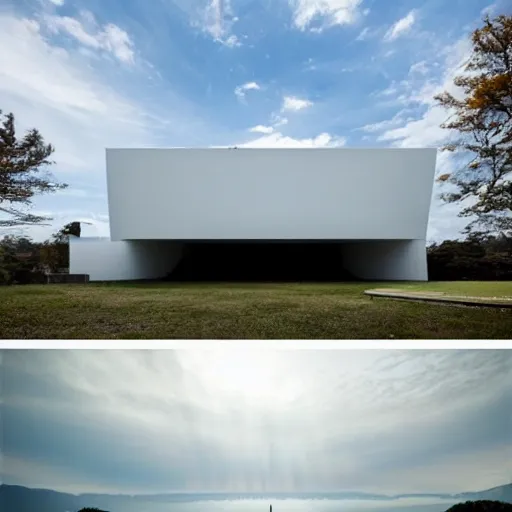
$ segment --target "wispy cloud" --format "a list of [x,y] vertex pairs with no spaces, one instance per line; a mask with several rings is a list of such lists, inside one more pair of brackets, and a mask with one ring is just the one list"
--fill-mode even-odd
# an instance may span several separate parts
[[269,134],[273,133],[274,130],[275,129],[271,126],[258,125],[251,128],[250,127],[250,132],[256,133]]
[[294,96],[286,96],[283,98],[282,111],[299,111],[310,107],[314,104],[312,102],[306,99],[302,99]]
[[70,52],[51,45],[43,35],[38,22],[0,14],[0,44],[6,49],[14,39],[19,42],[8,52],[0,52],[0,88],[4,101],[4,108],[12,108],[16,115],[20,131],[36,125],[57,147],[56,160],[62,155],[63,163],[79,167],[86,166],[90,160],[91,148],[99,143],[103,144],[120,136],[143,134],[145,128],[142,115],[139,109],[103,83],[79,57],[71,58]]
[[261,88],[259,84],[255,82],[248,82],[246,83],[236,87],[234,91],[235,95],[237,96],[239,100],[244,100],[246,96],[247,91],[256,90],[260,90]]
[[217,41],[229,47],[241,46],[241,42],[235,34],[230,33],[234,23],[239,19],[234,16],[230,0],[209,0],[204,12],[204,29]]
[[[375,94],[384,105],[395,105],[400,109],[390,118],[363,126],[362,131],[374,134],[378,142],[390,144],[395,147],[409,148],[420,147],[440,147],[452,137],[453,133],[440,127],[446,121],[448,113],[434,101],[434,96],[446,89],[457,97],[462,93],[454,84],[454,78],[463,71],[463,67],[471,52],[471,44],[467,37],[463,37],[457,41],[444,47],[432,49],[427,59],[423,59],[412,64],[409,69],[407,79],[395,80],[385,89]],[[457,214],[461,205],[443,203],[438,196],[445,186],[436,182],[434,185],[428,232],[428,241],[460,238],[462,229],[468,222],[468,218],[460,219]],[[439,152],[437,160],[436,175],[450,173],[463,163],[452,153]]]
[[[161,126],[161,121],[135,99],[125,95],[110,80],[119,73],[129,73],[129,78],[133,83],[140,77],[131,66],[121,66],[119,71],[112,70],[112,66],[100,59],[91,59],[76,48],[64,48],[54,42],[45,29],[44,18],[42,24],[33,19],[24,18],[8,13],[0,13],[0,47],[10,51],[0,51],[0,95],[2,99],[2,110],[15,113],[18,133],[36,126],[45,138],[56,147],[53,157],[56,163],[54,173],[58,179],[73,185],[74,181],[83,179],[91,186],[100,185],[104,189],[104,150],[105,146],[148,145],[153,130]],[[62,217],[69,208],[69,197],[59,194],[37,198],[35,209],[51,209],[56,221],[51,227],[31,228],[27,233],[38,238],[40,233],[49,234],[59,228]],[[59,17],[51,19],[62,31],[64,26],[73,31],[82,46],[95,49],[97,32],[79,29],[88,26],[84,20],[76,25]],[[107,212],[106,197],[91,196],[82,217],[93,217]],[[114,46],[110,47],[103,38],[101,51],[112,51],[116,58],[124,58],[122,36],[120,46],[115,46],[116,30],[106,30],[107,25],[101,29],[103,34],[109,34],[109,40]]]
[[66,16],[48,16],[45,20],[49,29],[55,33],[60,32],[65,32],[81,44],[96,50],[101,50],[115,56],[119,61],[129,64],[133,63],[134,57],[133,43],[127,33],[117,25],[110,23],[102,27],[97,24],[92,13],[86,12],[82,15],[86,19],[89,26],[89,30],[85,27],[84,22],[78,19]]
[[415,22],[417,17],[416,12],[412,9],[405,17],[400,19],[391,26],[384,36],[384,40],[389,42],[394,40],[410,32]]
[[343,137],[334,137],[327,133],[322,133],[315,137],[311,138],[295,138],[284,135],[281,133],[272,129],[272,132],[260,132],[263,133],[268,133],[268,135],[237,145],[240,147],[263,148],[309,148],[332,147],[343,147],[346,143],[346,139]]
[[359,129],[368,133],[379,133],[402,124],[406,121],[403,111],[399,111],[393,118],[374,123],[369,124],[365,125]]
[[[445,56],[444,71],[438,81],[423,82],[416,90],[408,80],[401,83],[406,87],[399,93],[405,96],[405,102],[426,106],[424,113],[419,117],[409,119],[400,127],[385,131],[379,138],[384,141],[393,141],[394,145],[401,147],[415,147],[436,146],[443,143],[451,134],[439,126],[447,119],[447,112],[441,107],[437,105],[434,99],[435,94],[447,90],[456,94],[461,92],[454,84],[454,77],[461,72],[461,67],[468,57],[471,50],[469,43],[465,37],[445,50]],[[394,93],[400,92],[396,89]]]
[[64,491],[85,492],[101,488],[111,492],[208,491],[286,491],[355,489],[373,492],[455,492],[481,489],[504,483],[510,475],[511,419],[508,412],[512,397],[511,351],[283,351],[216,348],[208,351],[6,351],[3,356],[3,442],[5,482],[31,486],[38,484]]
[[409,72],[411,74],[416,74],[425,75],[428,73],[429,69],[427,65],[426,61],[423,60],[412,65]]
[[357,38],[355,39],[358,41],[362,41],[366,40],[370,37],[371,31],[369,27],[365,27],[359,34]]
[[293,10],[293,20],[296,27],[301,30],[308,29],[315,20],[320,19],[323,21],[322,26],[328,26],[350,24],[355,22],[358,16],[360,8],[362,5],[362,0],[288,0]]

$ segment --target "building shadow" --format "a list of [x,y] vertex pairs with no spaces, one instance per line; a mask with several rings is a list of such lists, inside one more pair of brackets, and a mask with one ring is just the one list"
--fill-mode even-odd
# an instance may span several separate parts
[[336,282],[357,280],[350,272],[343,267],[343,259],[339,244],[327,242],[282,242],[278,241],[264,242],[195,242],[186,244],[183,257],[171,274],[167,275],[167,280],[177,282]]

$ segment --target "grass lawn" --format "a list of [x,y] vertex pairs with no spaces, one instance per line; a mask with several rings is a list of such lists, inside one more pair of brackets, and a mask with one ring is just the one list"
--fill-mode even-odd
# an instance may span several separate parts
[[438,291],[468,296],[512,296],[512,282],[432,282],[428,283],[354,283],[332,284],[222,284],[128,283],[76,285],[37,285],[0,287],[0,338],[64,338],[101,339],[105,338],[188,339],[210,338],[217,339],[293,338],[322,339],[431,338],[460,339],[510,338],[512,333],[512,310],[474,308],[369,298],[362,293],[365,289],[380,288]]

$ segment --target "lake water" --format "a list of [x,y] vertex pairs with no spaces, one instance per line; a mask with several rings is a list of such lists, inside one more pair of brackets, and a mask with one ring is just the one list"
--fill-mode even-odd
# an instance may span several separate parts
[[109,504],[108,512],[269,512],[269,505],[272,504],[273,512],[443,512],[459,501],[436,498],[408,498],[392,500],[360,500],[306,499],[241,499],[181,502],[170,502],[138,501],[138,503]]

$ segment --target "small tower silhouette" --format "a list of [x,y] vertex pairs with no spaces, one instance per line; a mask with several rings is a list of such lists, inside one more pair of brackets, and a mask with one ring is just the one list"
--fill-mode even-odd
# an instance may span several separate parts
[[270,511],[268,512],[272,512],[272,504],[270,504]]

